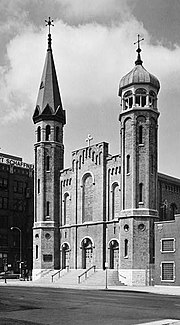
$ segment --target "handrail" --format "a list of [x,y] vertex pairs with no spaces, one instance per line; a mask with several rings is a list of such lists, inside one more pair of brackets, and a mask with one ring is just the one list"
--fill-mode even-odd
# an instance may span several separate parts
[[120,274],[119,275],[119,276],[125,279],[126,279],[126,277]]
[[67,269],[67,273],[69,270],[69,266],[64,267],[66,268],[62,268],[55,273],[51,276],[52,278],[52,283],[53,281],[54,275],[55,277],[58,273],[59,274],[59,278],[60,278],[60,274],[62,270]]
[[84,275],[85,275],[85,279],[87,279],[87,274],[90,270],[94,268],[94,272],[95,272],[96,266],[94,265],[92,266],[85,271],[81,274],[78,276],[78,283],[80,283],[80,278]]
[[36,277],[40,275],[44,275],[43,276],[51,271],[52,270],[48,270],[44,269],[40,271],[35,275]]

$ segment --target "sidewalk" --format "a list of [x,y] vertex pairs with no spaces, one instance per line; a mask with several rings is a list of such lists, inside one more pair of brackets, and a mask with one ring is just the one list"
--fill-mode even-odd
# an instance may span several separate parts
[[[66,285],[60,284],[57,282],[53,283],[41,282],[41,283],[37,281],[33,282],[34,281],[21,281],[14,279],[7,279],[7,283],[5,283],[3,279],[0,279],[0,286],[17,286],[38,287],[42,287],[59,288],[63,288],[89,290],[105,290],[105,285],[103,286],[88,286],[82,283],[83,284],[77,285]],[[136,287],[130,286],[108,286],[107,290],[126,291],[144,292],[157,294],[170,295],[175,295],[180,296],[180,286],[162,286],[158,285],[156,286],[145,286],[141,287],[141,286]]]

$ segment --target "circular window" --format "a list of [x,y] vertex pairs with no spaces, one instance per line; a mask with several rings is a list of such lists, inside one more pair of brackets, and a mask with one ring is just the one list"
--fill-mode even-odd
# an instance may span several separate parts
[[48,233],[46,233],[45,236],[46,239],[50,239],[51,237],[52,236]]
[[39,234],[37,234],[36,233],[35,238],[39,238]]
[[129,230],[129,226],[130,225],[126,224],[124,226],[124,231],[128,232]]
[[139,224],[138,228],[140,231],[144,231],[145,229],[145,225],[143,224]]

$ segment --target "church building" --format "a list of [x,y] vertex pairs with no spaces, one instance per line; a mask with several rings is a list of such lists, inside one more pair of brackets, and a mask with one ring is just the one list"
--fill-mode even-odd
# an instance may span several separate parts
[[[72,165],[64,170],[64,146],[63,135],[66,117],[61,98],[52,51],[52,43],[50,30],[51,22],[49,18],[48,47],[36,105],[33,117],[36,135],[35,150],[35,173],[34,186],[35,208],[33,232],[33,279],[39,278],[44,270],[56,270],[65,268],[76,269],[87,269],[95,265],[98,270],[108,268],[117,270],[121,282],[128,285],[146,285],[150,283],[154,270],[155,256],[154,225],[157,220],[173,220],[176,212],[180,210],[180,180],[158,173],[158,121],[160,113],[158,107],[158,96],[160,85],[158,79],[144,68],[141,56],[140,40],[138,34],[137,49],[137,58],[131,71],[121,78],[118,91],[120,101],[119,120],[113,123],[119,123],[120,139],[114,139],[120,143],[118,155],[111,156],[107,142],[91,144],[91,135],[88,136],[87,146],[73,151],[72,156]],[[167,188],[173,184],[177,189],[175,196]]]

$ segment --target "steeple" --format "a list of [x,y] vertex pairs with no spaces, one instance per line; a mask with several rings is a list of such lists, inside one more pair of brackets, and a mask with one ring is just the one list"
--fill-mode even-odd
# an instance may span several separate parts
[[55,26],[51,23],[54,21],[50,19],[46,22],[49,27],[48,41],[48,45],[45,63],[41,80],[40,85],[36,106],[33,117],[34,124],[42,120],[56,120],[60,122],[64,125],[66,122],[65,116],[65,112],[63,109],[58,83],[56,72],[51,46],[52,42],[50,30],[50,26]]

